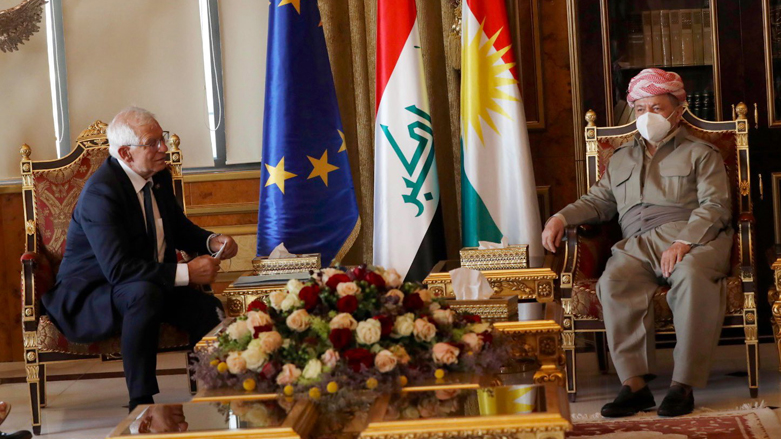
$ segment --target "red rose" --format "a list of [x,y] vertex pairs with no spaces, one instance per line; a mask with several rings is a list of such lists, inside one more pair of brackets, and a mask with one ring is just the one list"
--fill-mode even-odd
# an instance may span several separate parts
[[423,301],[418,293],[413,293],[405,296],[403,302],[403,306],[409,311],[415,311],[423,308],[425,305]]
[[352,331],[347,328],[341,328],[339,329],[332,329],[329,335],[329,339],[331,343],[336,350],[341,350],[349,344],[352,340]]
[[374,362],[373,355],[369,350],[362,348],[356,348],[345,351],[344,358],[347,360],[348,366],[352,368],[355,372],[360,372],[363,368],[370,369],[373,365]]
[[271,324],[267,325],[254,327],[254,328],[253,338],[258,338],[260,334],[264,332],[268,332],[273,330],[273,326],[274,325]]
[[260,299],[255,299],[249,304],[247,308],[247,312],[254,311],[259,311],[266,312],[267,310],[267,305]]
[[486,331],[478,335],[483,341],[485,345],[488,345],[492,343],[493,337],[491,332],[490,331]]
[[352,272],[353,275],[356,281],[363,280],[364,280],[366,273],[366,271],[365,266],[359,266],[355,268],[354,268]]
[[316,337],[308,337],[303,340],[303,343],[313,346],[317,346],[319,342],[319,339]]
[[350,278],[347,274],[339,273],[329,277],[328,282],[327,280],[326,286],[332,289],[332,290],[336,290],[336,288],[340,283],[351,282]]
[[472,314],[464,314],[462,317],[465,322],[470,324],[477,323],[481,323],[482,319],[481,320],[481,316]]
[[307,311],[310,311],[316,307],[320,300],[319,297],[319,286],[315,285],[310,285],[304,287],[300,290],[298,295],[300,300],[304,301],[304,306]]
[[378,315],[373,318],[381,323],[381,336],[384,337],[390,335],[392,331],[394,325],[394,321],[390,317],[383,315]]
[[351,314],[356,311],[358,306],[358,302],[357,298],[353,295],[347,295],[337,300],[336,304],[337,310],[341,313],[346,313]]
[[385,288],[385,282],[382,276],[374,272],[370,271],[365,274],[364,280],[378,288]]
[[278,362],[268,362],[262,369],[260,372],[260,375],[269,380],[273,379],[277,375],[280,370]]

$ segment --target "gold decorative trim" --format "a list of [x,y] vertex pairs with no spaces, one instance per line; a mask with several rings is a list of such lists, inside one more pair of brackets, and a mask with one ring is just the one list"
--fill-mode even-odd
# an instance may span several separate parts
[[0,195],[7,194],[21,194],[22,189],[22,185],[21,182],[19,183],[15,183],[0,185]]
[[312,270],[318,270],[321,266],[320,254],[303,254],[288,258],[271,259],[266,256],[254,258],[252,261],[253,268],[258,275],[263,275],[286,274],[304,272]]
[[578,197],[588,192],[588,186],[586,174],[587,167],[583,150],[581,147],[584,141],[583,134],[583,126],[581,118],[581,113],[583,109],[580,68],[580,39],[577,0],[567,0],[566,4],[568,28],[568,40],[571,92],[572,98],[574,153],[576,168],[576,178]]
[[485,249],[480,249],[476,247],[465,247],[460,250],[460,259],[462,267],[478,270],[487,270],[491,271],[500,270],[504,270],[523,269],[528,268],[528,245],[524,244],[520,245],[511,245],[507,248]]
[[238,203],[234,204],[221,204],[202,206],[191,206],[187,208],[187,217],[216,215],[231,214],[258,213],[259,207],[258,203]]
[[218,181],[226,181],[252,179],[260,179],[261,171],[257,170],[229,171],[218,171],[203,173],[188,173],[184,174],[184,182],[187,183],[213,182]]
[[517,321],[518,317],[518,296],[504,296],[502,297],[495,297],[483,300],[462,300],[448,299],[447,304],[456,311],[461,311],[479,315],[483,320],[491,322],[510,321]]
[[[341,262],[341,261],[353,245],[357,238],[359,234],[361,226],[361,219],[359,215],[352,231],[339,250],[334,258],[335,261]],[[329,265],[333,261],[328,261]]]
[[614,106],[613,99],[612,66],[611,44],[610,33],[610,22],[608,0],[600,0],[600,12],[602,43],[602,63],[605,86],[604,91],[605,95],[606,112],[607,126],[614,126]]
[[108,124],[105,123],[99,120],[97,120],[87,128],[80,133],[78,137],[81,138],[86,138],[96,136],[106,136],[106,131]]
[[39,365],[35,364],[37,365],[27,365],[26,368],[26,373],[27,381],[30,382],[38,382],[39,380]]

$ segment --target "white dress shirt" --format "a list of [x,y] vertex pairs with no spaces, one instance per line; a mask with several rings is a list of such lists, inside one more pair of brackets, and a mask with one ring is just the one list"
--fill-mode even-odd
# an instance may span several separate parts
[[[151,192],[153,211],[153,217],[156,227],[157,246],[158,262],[163,262],[166,246],[163,223],[153,190]],[[142,191],[147,182],[153,182],[151,178],[145,179],[132,170],[123,160],[117,160],[129,178],[136,193],[141,208],[142,214],[146,219],[146,214],[144,206],[143,192]],[[187,286],[189,283],[189,272],[186,264],[181,263],[177,265],[175,277],[175,286]]]

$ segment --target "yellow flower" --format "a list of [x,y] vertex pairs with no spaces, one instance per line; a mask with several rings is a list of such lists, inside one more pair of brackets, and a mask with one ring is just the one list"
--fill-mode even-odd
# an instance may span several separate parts
[[294,392],[294,389],[292,385],[286,385],[283,390],[284,394],[288,396],[292,396]]
[[227,363],[223,362],[219,362],[218,366],[217,364],[217,369],[219,373],[225,373],[228,371],[228,367]]
[[321,397],[321,393],[320,389],[316,387],[312,387],[309,391],[309,396],[310,398],[315,400],[320,398]]
[[336,393],[339,389],[339,387],[337,383],[333,381],[332,381],[328,383],[327,387],[327,391],[330,393]]
[[256,387],[256,382],[253,378],[249,378],[243,381],[243,388],[247,391],[251,391],[255,389]]
[[216,366],[215,367],[219,365],[220,364],[220,360],[219,359],[215,359],[210,362],[211,367],[212,366]]
[[401,386],[401,387],[405,387],[408,383],[408,379],[405,375],[401,375],[399,378],[399,382]]
[[435,377],[438,379],[443,379],[446,373],[445,370],[441,369],[437,369],[435,372]]
[[378,385],[379,384],[376,378],[369,378],[366,382],[366,387],[371,390],[375,389]]

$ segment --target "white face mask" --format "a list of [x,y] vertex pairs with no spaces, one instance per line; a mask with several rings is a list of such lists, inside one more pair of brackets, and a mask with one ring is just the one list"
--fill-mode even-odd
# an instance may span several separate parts
[[636,119],[636,127],[643,138],[653,143],[659,143],[670,131],[672,126],[669,120],[675,114],[675,110],[667,119],[656,113],[645,113]]

